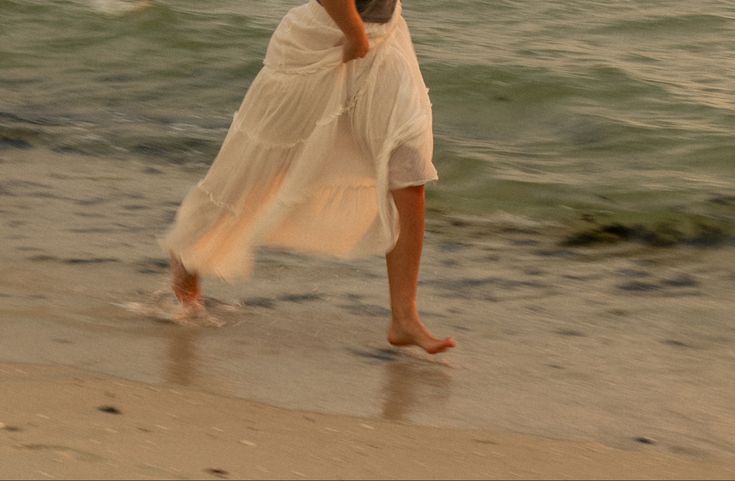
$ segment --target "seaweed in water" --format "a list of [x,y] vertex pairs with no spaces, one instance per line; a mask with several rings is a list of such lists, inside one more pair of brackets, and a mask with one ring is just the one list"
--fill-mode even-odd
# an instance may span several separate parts
[[719,246],[733,241],[733,236],[729,234],[721,227],[700,223],[695,224],[693,233],[687,234],[667,224],[660,224],[654,228],[650,228],[641,224],[627,225],[619,223],[613,223],[608,225],[602,225],[570,235],[561,244],[565,246],[574,247],[589,246],[599,244],[609,244],[623,242],[637,242],[656,247],[669,247],[682,244],[703,247]]

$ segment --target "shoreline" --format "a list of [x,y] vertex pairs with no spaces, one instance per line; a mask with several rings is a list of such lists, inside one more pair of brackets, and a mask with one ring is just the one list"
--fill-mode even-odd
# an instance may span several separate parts
[[644,445],[635,450],[620,450],[592,442],[565,441],[498,431],[427,427],[391,421],[276,408],[252,401],[215,395],[180,386],[168,385],[156,386],[65,367],[0,362],[0,381],[7,388],[0,391],[0,453],[0,479],[48,478],[85,479],[231,479],[244,478],[271,479],[437,479],[523,478],[528,479],[728,479],[735,476],[735,467],[713,460],[657,453]]
[[[208,315],[222,328],[181,328],[170,323],[178,305],[169,289],[167,263],[155,242],[156,234],[171,221],[181,198],[199,174],[193,169],[158,164],[154,173],[138,161],[118,165],[102,159],[15,151],[3,155],[2,170],[7,179],[1,189],[7,216],[0,283],[0,317],[4,318],[0,363],[63,366],[102,373],[81,378],[108,381],[125,378],[135,386],[173,386],[212,393],[213,406],[232,398],[247,399],[301,413],[316,411],[333,415],[437,427],[435,442],[468,428],[588,443],[614,449],[735,465],[735,388],[731,375],[735,362],[732,325],[735,247],[701,248],[686,243],[665,249],[638,240],[638,232],[604,231],[600,243],[564,247],[553,225],[515,225],[512,218],[477,219],[435,210],[429,212],[419,297],[423,316],[435,334],[457,338],[460,347],[445,355],[447,366],[389,347],[384,339],[389,316],[384,259],[368,258],[347,263],[268,250],[258,257],[255,281],[234,285],[209,280],[205,288]],[[17,442],[38,448],[9,454],[26,456],[29,467],[51,445],[65,446],[65,441],[41,438]],[[79,425],[58,427],[74,434],[95,418],[79,417]],[[0,422],[13,426],[10,401],[0,412]],[[179,403],[177,396],[163,396],[146,404]],[[74,459],[71,450],[44,455]],[[198,464],[186,476],[204,476]],[[17,382],[19,393],[35,389]],[[553,467],[543,476],[564,475]],[[133,431],[129,439],[146,442]],[[40,392],[52,391],[41,383]]]

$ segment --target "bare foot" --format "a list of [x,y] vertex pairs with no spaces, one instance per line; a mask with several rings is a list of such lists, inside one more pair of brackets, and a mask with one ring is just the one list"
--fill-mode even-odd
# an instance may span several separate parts
[[172,253],[170,257],[170,262],[172,278],[171,286],[177,298],[185,308],[195,311],[200,311],[203,307],[199,277],[196,273],[190,273],[184,266],[179,257]]
[[403,320],[398,320],[394,318],[389,329],[388,339],[389,343],[395,346],[406,346],[415,345],[420,347],[430,354],[440,353],[456,346],[455,340],[450,337],[443,339],[439,339],[433,336],[417,315],[413,317]]

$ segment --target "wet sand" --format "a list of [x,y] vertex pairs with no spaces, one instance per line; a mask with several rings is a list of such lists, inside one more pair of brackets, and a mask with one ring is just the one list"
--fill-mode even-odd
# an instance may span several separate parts
[[731,479],[735,474],[735,467],[689,460],[645,451],[623,451],[592,443],[569,442],[498,432],[421,427],[388,421],[279,409],[245,400],[221,397],[173,385],[151,386],[70,369],[14,364],[0,364],[0,381],[5,388],[0,393],[0,456],[0,477],[4,479],[344,479],[613,479]]
[[[167,286],[166,259],[154,240],[171,220],[181,199],[207,166],[168,166],[63,155],[35,150],[0,151],[1,264],[0,291],[0,359],[11,372],[21,364],[30,375],[0,396],[26,393],[23,404],[1,398],[0,421],[10,426],[27,422],[23,409],[48,397],[71,410],[57,417],[79,419],[77,425],[57,425],[24,442],[17,432],[2,431],[0,450],[19,456],[68,456],[46,448],[16,452],[15,444],[56,445],[62,436],[85,438],[98,413],[84,404],[85,392],[61,402],[73,388],[52,389],[78,376],[100,386],[121,383],[135,392],[165,393],[141,403],[141,410],[167,406],[147,419],[180,409],[169,389],[206,397],[219,415],[235,419],[242,406],[278,406],[271,411],[298,418],[305,412],[319,412],[325,418],[384,426],[389,430],[409,430],[417,440],[456,437],[471,461],[469,432],[516,433],[525,440],[515,447],[542,454],[544,438],[556,446],[593,446],[613,454],[594,459],[600,469],[626,466],[621,460],[675,460],[666,466],[735,466],[735,298],[735,248],[726,244],[711,249],[687,244],[662,248],[635,241],[568,247],[558,226],[459,217],[451,213],[430,210],[420,296],[423,315],[437,335],[453,335],[460,348],[434,359],[409,350],[391,349],[384,340],[388,313],[384,262],[378,258],[345,263],[266,250],[260,256],[253,281],[232,286],[211,280],[205,284],[209,317],[205,326],[181,326],[170,322],[176,308]],[[517,470],[521,477],[588,477],[588,471],[555,471],[550,460],[536,472]],[[201,476],[218,458],[199,458],[199,464],[186,467],[184,478]],[[426,458],[438,462],[458,455],[447,442]],[[461,477],[512,477],[515,470],[463,473]],[[392,446],[389,435],[384,446],[373,437],[372,443],[391,452],[412,451],[405,443]],[[369,471],[366,463],[356,477],[391,477],[387,471]],[[348,471],[302,472],[313,477],[339,477]],[[690,475],[651,471],[650,477],[701,477]],[[424,477],[426,472],[398,471],[395,476]],[[48,396],[34,401],[32,389],[47,390]],[[497,457],[492,463],[472,465],[500,469]],[[211,412],[180,414],[193,420]],[[251,474],[230,463],[228,472]],[[644,471],[609,477],[644,477]],[[194,430],[196,425],[181,421],[181,430]],[[274,477],[292,476],[287,471],[274,471]],[[128,476],[145,476],[143,471],[129,471]],[[229,462],[244,462],[233,454]]]

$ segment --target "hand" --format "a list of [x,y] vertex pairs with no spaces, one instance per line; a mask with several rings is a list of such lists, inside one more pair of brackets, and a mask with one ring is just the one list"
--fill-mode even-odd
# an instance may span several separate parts
[[346,63],[356,59],[365,57],[370,49],[368,37],[365,33],[361,35],[352,37],[346,37],[345,43],[343,49],[343,62]]

